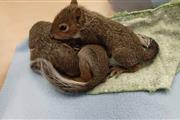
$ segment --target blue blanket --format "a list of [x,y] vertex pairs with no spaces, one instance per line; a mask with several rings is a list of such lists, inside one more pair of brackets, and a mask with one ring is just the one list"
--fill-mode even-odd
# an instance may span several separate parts
[[91,95],[65,95],[57,91],[45,80],[39,75],[34,73],[29,67],[29,56],[28,45],[27,40],[17,48],[13,61],[11,65],[4,85],[0,93],[0,119],[13,118],[13,119],[17,118],[30,119],[37,118],[35,119],[42,118],[40,119],[46,118],[53,119],[51,118],[66,119],[102,119],[125,118],[129,119],[132,118],[170,118],[180,118],[180,103],[179,105],[180,97],[180,74],[177,74],[174,80],[171,91],[160,91],[155,93],[139,92],[131,92],[111,94]]

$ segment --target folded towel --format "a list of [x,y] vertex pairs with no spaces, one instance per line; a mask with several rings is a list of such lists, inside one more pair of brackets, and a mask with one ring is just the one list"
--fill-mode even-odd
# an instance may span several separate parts
[[174,1],[160,6],[154,9],[145,10],[141,11],[129,12],[117,13],[112,19],[121,23],[131,28],[137,33],[143,34],[151,37],[157,41],[160,47],[160,52],[156,58],[153,63],[145,67],[134,73],[126,73],[122,74],[117,78],[114,77],[109,79],[104,83],[96,87],[96,88],[89,92],[89,94],[94,94],[114,92],[131,91],[144,90],[151,91],[155,91],[159,89],[170,89],[173,79],[175,75],[180,69],[180,32],[180,0]]

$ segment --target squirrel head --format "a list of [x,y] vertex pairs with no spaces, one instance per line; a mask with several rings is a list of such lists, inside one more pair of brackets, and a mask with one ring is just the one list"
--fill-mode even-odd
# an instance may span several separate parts
[[52,37],[56,39],[63,40],[74,38],[80,38],[80,30],[84,23],[83,12],[83,8],[78,6],[77,0],[72,0],[69,6],[66,7],[60,11],[60,12],[55,18],[52,24],[52,27],[50,33],[51,37]]

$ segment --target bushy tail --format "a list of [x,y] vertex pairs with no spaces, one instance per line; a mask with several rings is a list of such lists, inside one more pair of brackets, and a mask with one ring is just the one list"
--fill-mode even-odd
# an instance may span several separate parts
[[[36,60],[31,61],[31,67],[34,71],[39,73],[46,79],[54,86],[60,90],[71,93],[75,93],[84,92],[88,91],[92,89],[104,81],[107,75],[108,69],[106,66],[101,67],[100,65],[99,67],[97,66],[101,64],[101,61],[100,62],[95,59],[93,63],[94,63],[98,62],[100,63],[96,65],[97,69],[96,70],[92,69],[94,70],[91,69],[94,68],[94,67],[91,62],[89,62],[90,66],[89,66],[92,71],[93,71],[97,71],[95,73],[93,72],[92,75],[92,79],[86,82],[75,81],[75,79],[82,79],[80,78],[71,78],[73,79],[64,76],[56,70],[50,62],[45,59],[41,58],[34,59]],[[87,58],[94,59],[91,57],[86,57],[85,55],[84,60],[86,60]],[[101,59],[104,61],[104,60],[107,61],[109,60]],[[106,63],[108,67],[108,61],[107,63]],[[81,57],[84,55],[80,55]]]
[[148,61],[154,59],[158,53],[159,51],[159,46],[155,40],[151,38],[144,35],[142,35],[138,34],[138,36],[144,48],[144,56],[143,57],[144,61]]
[[65,77],[59,73],[57,71],[50,62],[45,59],[39,58],[36,59],[31,62],[31,68],[33,65],[40,66],[35,69],[32,70],[35,70],[37,73],[37,69],[39,69],[38,72],[53,85],[59,89],[66,92],[78,92],[85,91],[87,87],[86,87],[88,84],[88,82],[78,82],[72,79]]

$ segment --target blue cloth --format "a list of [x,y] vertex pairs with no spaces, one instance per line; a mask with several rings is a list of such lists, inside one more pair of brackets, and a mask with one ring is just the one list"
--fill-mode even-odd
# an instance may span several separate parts
[[16,118],[30,119],[35,118],[45,118],[78,119],[98,119],[127,118],[167,118],[180,118],[180,74],[176,75],[171,91],[160,91],[155,93],[141,92],[128,92],[112,94],[90,95],[66,95],[59,92],[45,80],[39,75],[35,73],[31,70],[29,66],[30,62],[29,59],[28,42],[26,41],[17,48],[13,61],[11,65],[4,85],[0,93],[0,119],[11,118],[15,119]]
[[171,0],[151,0],[152,3],[154,7],[159,5],[170,1]]

